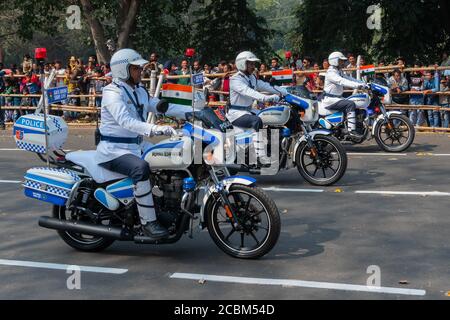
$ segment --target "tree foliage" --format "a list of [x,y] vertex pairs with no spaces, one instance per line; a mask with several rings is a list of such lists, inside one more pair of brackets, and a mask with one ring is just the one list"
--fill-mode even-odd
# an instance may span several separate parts
[[271,36],[271,32],[267,27],[265,19],[257,16],[254,11],[250,8],[245,0],[216,0],[207,2],[204,7],[194,13],[198,18],[194,24],[195,34],[193,38],[193,43],[200,53],[204,61],[212,62],[221,59],[231,60],[235,58],[238,52],[245,50],[250,50],[261,56],[270,50],[267,39]]
[[304,0],[297,8],[295,12],[297,24],[290,32],[291,45],[306,54],[321,58],[325,57],[332,51],[339,50],[361,54],[366,54],[372,58],[390,60],[401,55],[406,57],[408,61],[417,60],[429,61],[431,59],[436,59],[443,49],[449,49],[449,37],[450,33],[448,8],[445,1],[435,0],[378,0],[382,9],[381,30],[370,30],[367,26],[368,13],[367,8],[375,3],[371,0],[346,0],[335,2],[324,0]]

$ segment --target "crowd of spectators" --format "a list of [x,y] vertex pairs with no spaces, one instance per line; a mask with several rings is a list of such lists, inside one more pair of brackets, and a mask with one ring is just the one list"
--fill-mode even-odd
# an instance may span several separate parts
[[[24,96],[0,96],[0,128],[4,126],[4,121],[14,121],[27,110],[13,110],[3,107],[37,106],[40,97],[34,96],[41,93],[40,73],[49,74],[53,69],[57,75],[53,86],[67,86],[70,95],[74,96],[64,103],[71,106],[94,106],[99,107],[101,103],[101,97],[84,97],[83,95],[101,95],[103,87],[111,81],[109,64],[99,64],[95,56],[90,56],[86,64],[79,58],[73,56],[65,63],[58,60],[41,66],[28,55],[24,55],[21,65],[12,65],[8,69],[0,62],[0,94]],[[432,95],[437,92],[445,92],[450,90],[450,69],[444,72],[432,71],[417,71],[406,73],[402,71],[404,67],[408,67],[405,59],[400,57],[391,65],[394,72],[378,73],[373,76],[386,80],[393,94],[393,103],[404,105],[422,105],[439,106],[444,109],[440,111],[419,109],[403,110],[416,126],[449,127],[450,114],[449,95]],[[198,61],[193,61],[192,68],[194,74],[202,73],[204,77],[204,85],[212,94],[207,98],[210,100],[223,101],[227,99],[230,86],[230,78],[236,70],[235,62],[222,60],[218,64],[202,63]],[[299,54],[294,54],[288,59],[282,59],[275,57],[260,64],[257,75],[261,81],[271,81],[271,76],[264,73],[290,69],[294,71],[310,71],[327,70],[330,66],[327,59],[316,59],[306,56],[302,58]],[[149,63],[143,68],[143,78],[149,79],[153,70],[157,75],[163,72],[168,75],[175,76],[190,75],[190,69],[189,60],[183,59],[178,63],[172,60],[161,63],[157,54],[153,52],[149,57]],[[323,89],[325,74],[321,72],[313,72],[306,74],[293,76],[292,85],[303,85],[310,91],[316,93],[320,99],[319,91]],[[174,79],[167,79],[166,82],[186,85],[190,85],[190,77],[182,77]],[[356,68],[357,64],[356,55],[348,54],[348,68]],[[80,117],[80,113],[67,111],[61,114],[68,120]],[[441,66],[450,66],[450,59],[447,54],[443,54]],[[421,92],[416,94],[395,95],[407,91]],[[356,71],[345,71],[350,76],[356,77]],[[383,61],[374,64],[379,67],[388,65]],[[210,77],[215,73],[226,74],[222,77]],[[417,62],[413,66],[418,68],[424,64]],[[362,56],[361,65],[368,64]],[[364,76],[363,80],[370,81],[369,76]],[[146,82],[147,87],[151,84]]]

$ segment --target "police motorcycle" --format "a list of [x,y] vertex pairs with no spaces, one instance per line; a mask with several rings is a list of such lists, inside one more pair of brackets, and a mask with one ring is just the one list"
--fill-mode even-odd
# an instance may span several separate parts
[[[387,82],[383,79],[376,79],[368,84],[367,92],[358,92],[347,98],[347,99],[356,103],[356,130],[362,137],[356,137],[349,134],[348,125],[348,121],[344,112],[337,112],[326,109],[319,101],[319,110],[320,118],[317,127],[326,129],[332,131],[334,136],[341,141],[347,141],[353,144],[361,144],[365,141],[374,138],[379,146],[386,152],[402,152],[408,149],[414,141],[415,135],[415,129],[409,118],[405,116],[399,111],[387,111],[384,105],[391,103],[391,96]],[[372,130],[369,126],[372,125]]]
[[[147,150],[142,156],[152,169],[151,181],[157,219],[171,232],[168,238],[157,241],[144,235],[133,195],[133,182],[128,178],[100,167],[93,160],[96,151],[78,151],[67,153],[62,149],[68,135],[68,127],[62,118],[48,115],[46,128],[42,113],[20,117],[14,127],[14,135],[17,146],[21,149],[35,152],[41,160],[49,162],[50,166],[32,168],[27,171],[24,184],[25,196],[52,204],[52,216],[43,216],[38,220],[41,227],[56,230],[63,241],[75,249],[87,252],[96,252],[104,250],[116,241],[130,241],[139,244],[174,244],[186,233],[192,239],[194,232],[206,229],[217,246],[228,255],[236,258],[253,259],[262,257],[274,247],[280,234],[280,216],[274,201],[256,185],[256,179],[243,176],[231,176],[225,166],[214,161],[214,152],[221,149],[223,128],[213,129],[204,129],[201,123],[185,122],[183,134],[163,140]],[[214,115],[202,113],[203,124],[214,118]],[[164,113],[168,109],[167,103],[158,105],[158,111]],[[200,150],[193,147],[200,144]]]
[[303,85],[294,87],[285,87],[290,93],[275,105],[263,109],[257,114],[262,120],[267,137],[267,142],[266,158],[277,159],[274,164],[273,160],[253,161],[250,155],[255,153],[254,136],[252,130],[245,130],[235,126],[236,133],[236,147],[238,154],[245,153],[245,159],[238,159],[239,163],[234,167],[235,171],[257,174],[274,175],[283,170],[287,170],[296,167],[303,178],[312,185],[327,186],[337,183],[345,174],[347,167],[347,155],[345,149],[337,139],[332,136],[332,132],[324,129],[317,130],[312,127],[319,120],[317,100]]

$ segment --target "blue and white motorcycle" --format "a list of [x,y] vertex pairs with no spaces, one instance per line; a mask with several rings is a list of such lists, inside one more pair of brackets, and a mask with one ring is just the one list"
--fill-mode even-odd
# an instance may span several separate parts
[[[367,140],[374,138],[379,146],[386,152],[402,152],[408,149],[414,141],[415,135],[415,129],[409,118],[398,111],[387,111],[384,105],[391,102],[391,97],[388,85],[384,79],[376,79],[370,85],[368,92],[360,92],[349,97],[348,100],[354,101],[357,107],[356,114],[356,131],[363,136],[358,138],[349,134],[348,123],[345,113],[328,110],[319,103],[319,113],[321,117],[319,121],[319,128],[323,128],[332,131],[334,136],[341,141],[348,141],[354,144],[360,144]],[[369,126],[372,125],[372,130]]]
[[[138,244],[171,244],[176,242],[185,234],[193,235],[194,229],[206,229],[218,247],[232,257],[250,259],[262,257],[274,247],[280,235],[280,216],[274,201],[262,190],[256,186],[256,180],[245,176],[230,176],[226,166],[206,161],[204,157],[214,156],[215,149],[220,147],[223,128],[206,129],[201,124],[186,122],[183,135],[164,140],[148,149],[142,156],[152,169],[151,181],[158,220],[170,231],[170,238],[157,241],[146,237],[143,233],[133,193],[134,186],[131,180],[124,176],[104,169],[93,162],[95,151],[80,151],[65,153],[62,149],[68,133],[67,126],[60,117],[49,116],[45,130],[43,115],[27,115],[18,120],[14,128],[14,137],[19,148],[37,153],[43,161],[47,144],[50,155],[50,166],[29,169],[24,177],[25,196],[53,204],[52,216],[44,216],[39,219],[40,226],[58,231],[59,236],[70,246],[81,251],[94,252],[104,250],[115,241],[132,241]],[[214,119],[214,113],[204,111],[203,120]],[[194,146],[199,144],[202,148],[198,151]],[[205,147],[209,147],[209,153],[204,153]]]
[[[258,114],[264,125],[263,133],[267,131],[267,158],[278,159],[274,162],[270,161],[252,161],[251,154],[256,154],[253,131],[235,127],[236,135],[236,147],[238,154],[242,154],[239,150],[245,148],[244,159],[237,159],[238,164],[234,167],[234,171],[247,172],[254,174],[274,175],[283,170],[288,170],[296,167],[303,178],[312,185],[327,186],[337,183],[345,174],[347,167],[347,154],[340,142],[333,136],[331,131],[324,129],[313,129],[313,125],[319,120],[317,99],[303,86],[285,88],[290,92],[276,105],[262,109]],[[269,163],[269,169],[264,162]]]

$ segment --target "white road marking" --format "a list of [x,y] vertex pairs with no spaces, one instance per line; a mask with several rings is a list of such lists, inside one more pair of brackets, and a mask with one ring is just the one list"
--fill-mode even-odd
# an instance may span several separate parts
[[450,154],[433,154],[434,157],[450,157]]
[[295,192],[312,193],[323,193],[324,191],[325,190],[315,189],[299,189],[283,188],[271,187],[269,188],[264,188],[262,189],[266,191],[281,192]]
[[[34,262],[30,261],[8,260],[0,259],[0,265],[13,266],[25,267],[38,268],[60,270],[66,270],[73,265],[60,264],[50,263]],[[109,274],[123,274],[128,272],[128,269],[108,268],[102,267],[82,266],[78,266],[82,272],[104,273]]]
[[416,192],[396,191],[355,191],[356,194],[371,194],[392,195],[397,195],[418,196],[450,196],[450,193],[444,192],[432,191],[434,192]]
[[15,184],[19,184],[23,183],[22,181],[10,180],[0,180],[0,183],[4,183]]
[[390,153],[347,153],[348,156],[388,156],[392,157],[399,156],[408,156],[408,154],[404,154]]
[[283,286],[290,287],[299,287],[323,289],[335,290],[352,291],[375,293],[380,293],[404,295],[421,296],[427,295],[425,290],[397,288],[391,287],[373,287],[361,285],[334,283],[325,282],[305,281],[299,280],[277,279],[254,278],[244,277],[221,276],[215,275],[182,273],[174,273],[169,278],[176,279],[194,280],[198,281],[202,280],[214,282],[235,283],[240,284],[263,285]]

